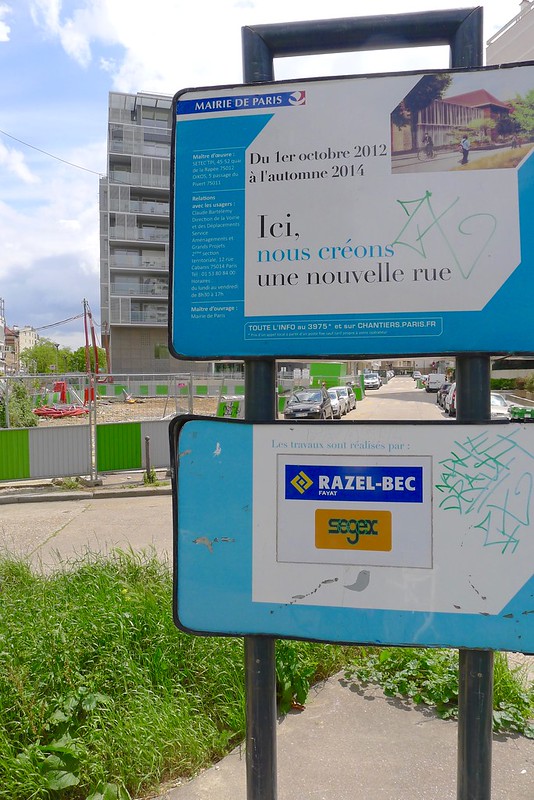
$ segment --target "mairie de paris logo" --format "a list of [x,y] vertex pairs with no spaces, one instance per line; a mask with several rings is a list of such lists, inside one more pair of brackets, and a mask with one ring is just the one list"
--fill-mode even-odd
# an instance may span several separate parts
[[288,100],[289,104],[294,106],[299,105],[306,105],[306,91],[296,91],[290,95]]
[[305,493],[313,483],[313,482],[306,474],[302,469],[299,473],[297,473],[290,483],[301,495]]

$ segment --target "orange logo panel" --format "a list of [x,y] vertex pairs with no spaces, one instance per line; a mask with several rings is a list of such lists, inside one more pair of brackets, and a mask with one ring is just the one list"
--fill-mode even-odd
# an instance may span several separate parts
[[375,511],[366,509],[361,511],[326,509],[316,509],[315,514],[315,547],[319,549],[342,550],[390,551],[392,547],[392,516],[390,511]]

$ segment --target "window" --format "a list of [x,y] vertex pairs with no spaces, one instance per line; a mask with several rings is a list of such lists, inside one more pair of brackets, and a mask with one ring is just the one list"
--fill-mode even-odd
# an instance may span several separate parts
[[154,355],[155,359],[170,359],[170,353],[167,345],[163,344],[156,344],[154,348]]

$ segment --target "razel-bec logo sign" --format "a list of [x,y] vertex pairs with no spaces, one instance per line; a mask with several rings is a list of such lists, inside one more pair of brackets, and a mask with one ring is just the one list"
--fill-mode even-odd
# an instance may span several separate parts
[[302,495],[312,486],[313,482],[305,472],[301,470],[294,476],[290,482],[292,486],[296,489],[298,493]]
[[340,501],[382,503],[423,503],[423,467],[418,465],[404,465],[394,466],[388,463],[382,466],[370,465],[355,466],[290,464],[285,466],[285,500],[313,501],[322,501],[328,500],[339,503]]
[[316,549],[345,550],[387,551],[392,550],[392,514],[388,511],[380,511],[369,509],[358,510],[336,509],[315,509],[315,545]]

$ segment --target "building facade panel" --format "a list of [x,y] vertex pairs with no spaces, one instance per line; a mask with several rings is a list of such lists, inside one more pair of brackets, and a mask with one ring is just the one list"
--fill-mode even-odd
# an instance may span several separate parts
[[191,371],[191,366],[170,357],[167,345],[169,269],[169,249],[171,110],[172,100],[170,96],[143,93],[127,94],[112,92],[109,97],[107,177],[102,179],[100,185],[100,273],[102,336],[108,340],[111,357],[111,368],[114,373],[143,372],[158,374]]
[[486,64],[493,65],[531,60],[534,58],[534,4],[528,0],[523,0],[519,3],[518,14],[488,40],[486,51]]

